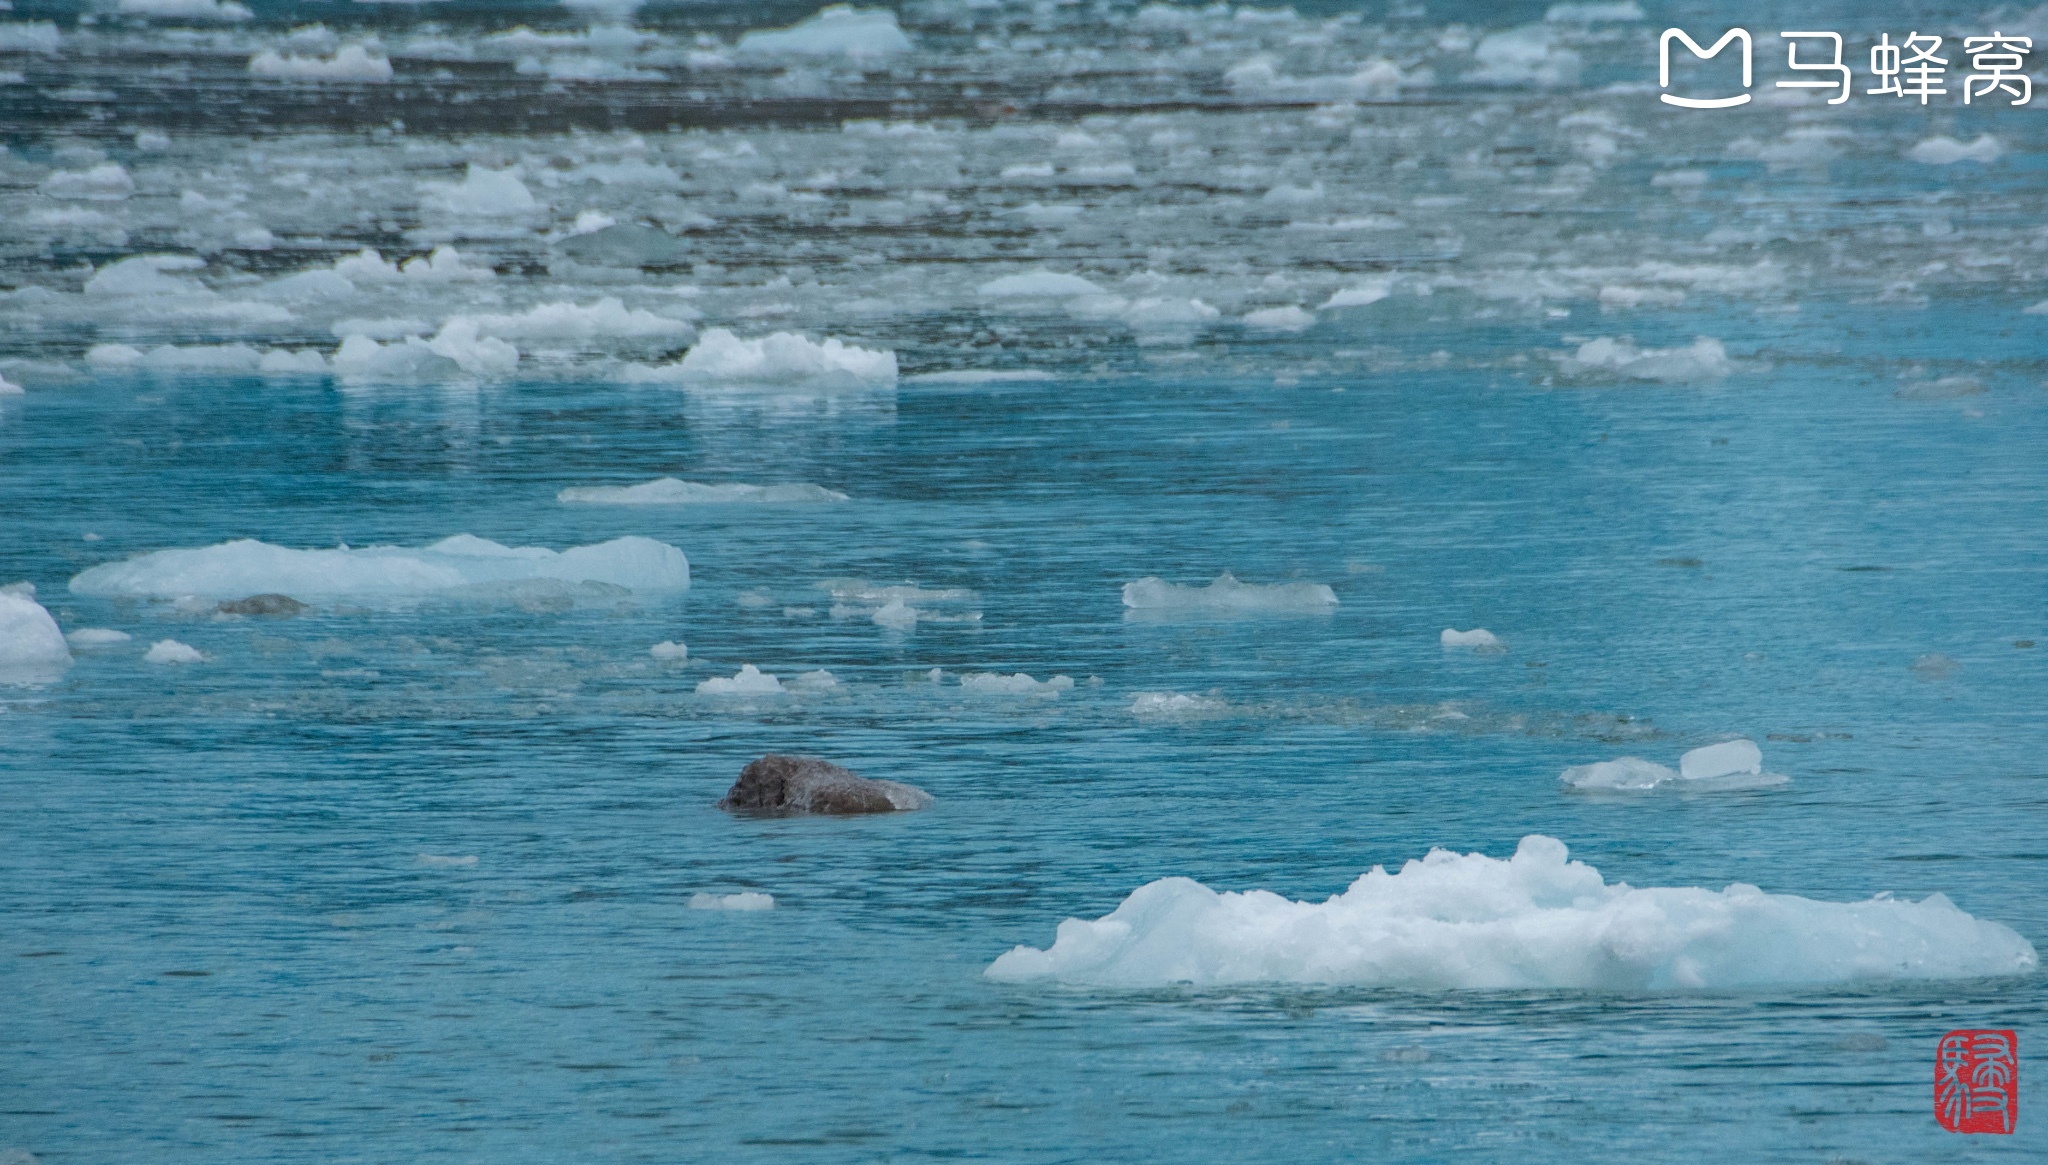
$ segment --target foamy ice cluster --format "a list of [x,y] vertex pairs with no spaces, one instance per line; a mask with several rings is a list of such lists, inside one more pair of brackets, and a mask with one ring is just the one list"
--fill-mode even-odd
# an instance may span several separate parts
[[1754,886],[1647,888],[1605,883],[1596,868],[1570,858],[1562,841],[1531,834],[1508,861],[1439,849],[1391,874],[1377,865],[1340,894],[1319,903],[1294,901],[1266,891],[1218,892],[1188,878],[1164,878],[1139,888],[1105,918],[1064,920],[1050,949],[1014,948],[985,970],[988,978],[1123,988],[1265,984],[1329,984],[1425,990],[1530,989],[1632,990],[1715,989],[2017,975],[2037,969],[2035,948],[2009,927],[1969,916],[1939,894],[1915,903],[1881,894],[1862,902],[1836,903],[1765,892]]

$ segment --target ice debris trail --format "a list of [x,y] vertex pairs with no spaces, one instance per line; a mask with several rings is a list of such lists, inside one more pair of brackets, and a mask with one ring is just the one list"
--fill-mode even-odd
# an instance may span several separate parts
[[1739,882],[1721,890],[1611,886],[1556,839],[1530,834],[1508,861],[1438,849],[1390,874],[1377,865],[1340,894],[1320,903],[1294,901],[1266,891],[1219,893],[1189,878],[1166,878],[1142,886],[1103,919],[1062,921],[1051,949],[1015,948],[986,968],[988,978],[1136,989],[1174,985],[1327,984],[1430,990],[1537,989],[1619,990],[1719,989],[1997,976],[2034,972],[2039,962],[2033,946],[2007,926],[1971,917],[1939,893],[1916,903],[1881,895],[1858,903],[1835,903],[1767,892]]
[[311,596],[403,597],[427,595],[475,585],[541,580],[602,583],[634,590],[677,590],[689,587],[689,562],[678,548],[647,538],[630,536],[559,552],[541,547],[511,547],[463,533],[420,548],[377,546],[362,548],[296,549],[245,539],[202,548],[164,550],[90,568],[71,579],[70,588],[76,594],[120,597],[231,596],[265,593]]

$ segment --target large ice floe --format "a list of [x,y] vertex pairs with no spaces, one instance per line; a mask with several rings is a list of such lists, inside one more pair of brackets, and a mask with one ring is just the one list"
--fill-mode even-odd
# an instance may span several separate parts
[[512,547],[464,533],[418,548],[385,546],[297,549],[244,539],[202,548],[162,550],[90,568],[71,579],[70,590],[83,595],[123,597],[234,596],[273,592],[303,598],[397,599],[445,594],[518,597],[522,584],[592,584],[635,592],[687,589],[690,579],[688,560],[678,548],[644,537],[630,536],[558,552],[544,547]]
[[1420,990],[1553,989],[1597,990],[1742,989],[2015,975],[2035,971],[2038,954],[2024,938],[2005,925],[1973,918],[1939,893],[1916,903],[1880,895],[1846,904],[1764,892],[1755,886],[1644,888],[1605,883],[1597,869],[1569,858],[1564,842],[1530,834],[1508,860],[1436,849],[1391,874],[1377,865],[1340,894],[1321,902],[1294,901],[1266,891],[1219,892],[1188,878],[1164,878],[1137,889],[1105,918],[1064,920],[1050,949],[1014,948],[985,970],[988,978],[1119,988],[1277,984],[1347,985]]
[[1334,591],[1326,584],[1300,582],[1265,584],[1242,583],[1227,571],[1204,587],[1173,584],[1156,577],[1148,577],[1124,584],[1121,602],[1132,614],[1170,616],[1179,614],[1222,616],[1327,614],[1339,604]]
[[56,679],[71,665],[72,659],[66,639],[52,615],[34,599],[34,588],[26,584],[15,584],[0,589],[0,684],[43,683]]
[[1559,779],[1569,789],[1593,792],[1639,792],[1662,789],[1696,792],[1717,792],[1766,788],[1789,783],[1789,776],[1763,771],[1761,750],[1752,740],[1739,738],[1693,749],[1682,755],[1677,771],[1639,757],[1625,756],[1609,761],[1567,768]]
[[795,333],[779,332],[754,340],[742,339],[726,328],[713,328],[706,330],[678,363],[663,366],[629,365],[623,377],[628,383],[671,383],[693,388],[829,390],[883,388],[895,385],[899,371],[893,351],[864,349],[830,337],[818,343]]
[[557,499],[562,504],[604,505],[810,504],[839,503],[850,500],[846,494],[809,483],[794,483],[763,485],[740,483],[699,483],[665,477],[629,486],[601,486],[567,487],[558,492]]

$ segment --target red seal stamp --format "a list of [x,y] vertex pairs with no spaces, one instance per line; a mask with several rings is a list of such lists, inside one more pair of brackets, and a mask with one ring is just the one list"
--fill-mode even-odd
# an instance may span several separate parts
[[1934,1114],[1941,1127],[1953,1133],[2011,1134],[2016,1126],[2018,1114],[2018,1061],[2016,1032],[2012,1030],[1968,1029],[1947,1032],[1938,1044],[1934,1084]]

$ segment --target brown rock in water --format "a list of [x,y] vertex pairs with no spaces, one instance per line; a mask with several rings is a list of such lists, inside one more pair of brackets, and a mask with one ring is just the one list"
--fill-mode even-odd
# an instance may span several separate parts
[[310,606],[286,595],[274,593],[264,593],[236,600],[222,601],[216,607],[220,613],[236,615],[278,617],[290,617],[299,615],[311,610]]
[[860,814],[922,809],[931,805],[932,797],[922,790],[897,782],[865,778],[845,768],[818,758],[769,754],[748,764],[717,807],[731,811],[792,814]]

